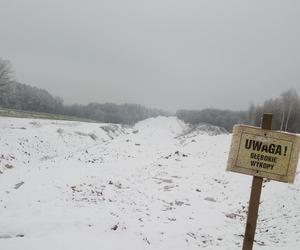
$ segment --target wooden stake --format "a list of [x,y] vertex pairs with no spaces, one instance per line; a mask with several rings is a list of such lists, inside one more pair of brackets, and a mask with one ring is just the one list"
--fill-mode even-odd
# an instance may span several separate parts
[[[250,198],[249,203],[248,213],[246,226],[243,245],[243,250],[252,250],[253,248],[253,244],[254,240],[257,221],[258,216],[258,212],[260,200],[263,178],[254,176],[253,178]],[[262,129],[271,130],[272,128],[272,114],[266,113],[262,116],[261,127]]]

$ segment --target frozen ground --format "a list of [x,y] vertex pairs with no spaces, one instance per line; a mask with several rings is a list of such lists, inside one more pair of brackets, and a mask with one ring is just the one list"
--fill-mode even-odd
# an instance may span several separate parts
[[[148,249],[158,250],[209,249],[219,249],[230,250],[241,249],[247,205],[252,177],[238,174],[225,172],[226,163],[231,136],[213,127],[189,128],[175,118],[160,118],[144,120],[133,127],[124,127],[116,125],[58,121],[5,118],[0,119],[0,250],[18,249],[22,250],[91,249],[117,250]],[[300,181],[298,175],[294,185],[272,182],[264,182],[256,240],[254,249],[265,250],[277,249],[292,250],[300,249]]]

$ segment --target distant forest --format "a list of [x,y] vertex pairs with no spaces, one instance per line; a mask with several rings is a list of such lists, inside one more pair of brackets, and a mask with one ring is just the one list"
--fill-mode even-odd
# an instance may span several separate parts
[[10,63],[6,60],[0,59],[0,107],[28,111],[42,112],[56,114],[73,116],[90,119],[101,122],[108,123],[134,124],[139,121],[152,117],[171,115],[167,112],[162,110],[149,108],[136,104],[125,104],[119,105],[112,103],[106,103],[102,104],[96,103],[91,103],[87,105],[80,105],[76,104],[72,105],[63,105],[63,99],[59,97],[53,97],[48,91],[17,82],[18,81],[13,80],[13,76]]
[[247,111],[242,111],[220,110],[216,109],[194,110],[178,110],[176,114],[178,118],[188,123],[193,124],[207,123],[225,128],[227,130],[231,132],[234,124],[246,124],[256,126],[260,126],[262,113],[272,113],[273,117],[272,128],[275,130],[281,130],[296,133],[300,133],[300,99],[296,91],[291,89],[281,94],[278,98],[266,100],[263,105],[251,105]]
[[[71,105],[64,105],[62,98],[53,96],[45,90],[41,89],[17,82],[13,78],[10,62],[0,58],[0,107],[21,110],[41,112],[73,116],[90,119],[101,122],[110,123],[134,124],[139,121],[152,117],[172,115],[170,113],[162,110],[147,108],[137,104],[125,104],[119,105],[112,103],[107,103],[103,104],[97,103],[91,103],[87,105],[81,105],[77,104]],[[186,122],[194,125],[203,123],[207,123],[224,128],[230,132],[234,124],[238,123],[259,126],[261,117],[264,112],[273,113],[273,129],[278,130],[300,133],[300,98],[295,90],[288,90],[280,95],[278,98],[266,100],[263,105],[251,105],[247,111],[237,111],[213,109],[195,110],[178,110],[176,114],[178,118]]]

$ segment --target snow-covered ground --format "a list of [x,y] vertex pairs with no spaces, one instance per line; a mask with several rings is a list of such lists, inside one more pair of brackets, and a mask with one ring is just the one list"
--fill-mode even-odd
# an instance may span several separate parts
[[[143,121],[132,127],[107,124],[98,124],[60,121],[0,118],[0,250],[16,249],[25,250],[87,249],[130,250],[135,249],[172,250],[195,249],[241,249],[243,233],[252,177],[225,171],[231,135],[212,127],[188,128],[185,124],[173,117],[166,118],[162,117]],[[264,183],[258,222],[255,249],[286,249],[292,250],[300,249],[300,179],[297,175],[295,184],[291,185],[272,181]]]

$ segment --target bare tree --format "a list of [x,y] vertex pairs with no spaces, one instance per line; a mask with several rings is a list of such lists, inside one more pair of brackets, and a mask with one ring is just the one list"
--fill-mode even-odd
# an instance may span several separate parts
[[283,105],[282,112],[281,122],[280,129],[282,132],[283,128],[285,117],[285,111],[284,104],[283,103],[282,107]]
[[[290,121],[291,115],[295,110],[295,104],[296,104],[298,99],[299,99],[297,92],[293,89],[291,89],[286,92],[282,93],[281,97],[283,105],[283,121],[284,119],[284,114],[286,114],[285,127],[284,131],[286,131],[288,130],[288,126]],[[282,120],[281,129],[283,128],[283,122]]]
[[0,59],[0,89],[1,89],[7,85],[12,81],[12,72],[10,62],[1,58]]
[[288,112],[286,121],[285,130],[286,132],[288,128],[288,124],[289,122],[292,109],[292,107],[293,103],[290,103]]

